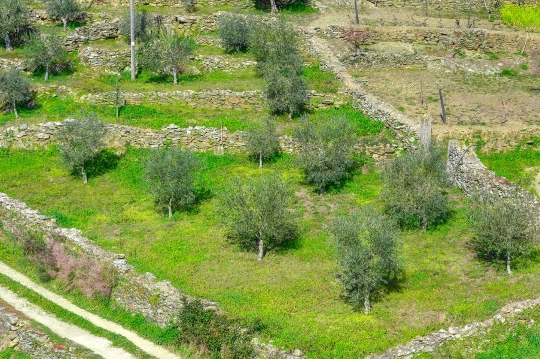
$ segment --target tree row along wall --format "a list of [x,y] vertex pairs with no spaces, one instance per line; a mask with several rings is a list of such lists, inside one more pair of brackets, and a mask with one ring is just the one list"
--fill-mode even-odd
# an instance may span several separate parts
[[[486,6],[490,7],[494,13],[496,9],[494,5],[498,2],[491,0],[471,0],[473,1],[465,0],[367,0],[378,7],[408,7],[425,9],[427,4],[429,13],[433,16],[437,14],[438,11],[444,11],[460,9],[464,10],[468,10],[470,2],[474,10],[486,11]],[[540,0],[521,0],[522,5],[536,5],[540,4]],[[499,4],[507,4],[516,3],[515,1],[507,0],[498,1]]]
[[[58,226],[55,219],[45,216],[30,208],[23,202],[11,198],[6,194],[0,192],[0,222],[3,228],[16,236],[26,231],[49,234],[62,242],[70,249],[76,253],[82,251],[98,260],[113,264],[118,283],[112,288],[111,299],[121,307],[132,313],[140,313],[149,320],[157,323],[161,326],[166,326],[178,313],[182,307],[183,300],[193,300],[194,298],[179,291],[168,281],[158,281],[154,275],[148,272],[142,274],[137,272],[132,265],[128,264],[125,255],[112,253],[93,244],[90,240],[83,236],[81,231],[73,228],[69,229]],[[276,348],[268,344],[260,343],[255,340],[256,350],[260,357],[295,359],[303,358],[303,354],[294,355]],[[205,309],[221,311],[217,303],[206,300],[202,300]]]
[[448,146],[448,150],[447,169],[450,175],[450,181],[465,193],[469,195],[482,192],[487,192],[503,197],[512,198],[536,213],[540,219],[540,200],[530,192],[487,169],[474,152],[474,146],[461,146],[458,140],[450,140]]
[[[511,52],[521,52],[526,44],[525,52],[540,47],[540,35],[536,34],[521,32],[509,32],[493,30],[479,29],[457,29],[426,27],[419,28],[407,27],[379,27],[361,26],[357,28],[370,33],[370,42],[386,41],[412,43],[420,43],[428,45],[438,45],[450,48],[454,47],[477,51],[494,52],[504,51]],[[315,29],[318,34],[332,38],[343,39],[347,26],[331,25],[324,28]]]
[[6,304],[2,303],[0,305],[0,351],[12,348],[23,353],[28,355],[33,358],[46,359],[75,359],[80,357],[73,350],[76,348],[67,348],[51,341],[49,336],[36,329],[31,327],[29,320],[25,317]]

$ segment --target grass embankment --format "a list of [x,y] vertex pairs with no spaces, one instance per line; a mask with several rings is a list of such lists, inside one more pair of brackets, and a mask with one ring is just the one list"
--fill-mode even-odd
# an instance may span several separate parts
[[[366,315],[355,311],[340,298],[341,288],[335,280],[336,262],[325,229],[328,218],[365,204],[380,205],[377,196],[380,190],[378,175],[373,169],[367,174],[356,173],[352,179],[340,192],[319,196],[306,186],[292,156],[284,155],[262,171],[278,171],[293,184],[296,193],[293,209],[300,219],[301,236],[296,242],[276,252],[270,252],[262,263],[258,263],[255,254],[243,252],[225,239],[217,218],[216,197],[234,176],[247,177],[261,173],[256,163],[249,162],[245,156],[216,156],[205,154],[198,155],[207,163],[199,185],[210,193],[193,211],[175,213],[172,221],[156,209],[141,180],[141,161],[148,150],[130,150],[121,160],[117,168],[102,176],[91,178],[88,186],[71,177],[63,168],[56,150],[41,152],[11,151],[0,158],[0,176],[1,190],[56,218],[62,226],[79,228],[99,245],[112,251],[126,253],[128,260],[140,270],[153,272],[159,279],[169,279],[175,285],[189,294],[217,301],[233,317],[239,318],[247,324],[260,319],[261,336],[273,340],[275,344],[289,348],[300,347],[311,358],[349,358],[382,351],[389,347],[444,327],[459,325],[493,315],[505,302],[529,297],[540,289],[536,274],[540,266],[535,257],[516,262],[515,274],[510,277],[504,274],[504,266],[489,266],[477,261],[467,248],[469,233],[461,196],[452,193],[454,214],[450,222],[434,230],[405,232],[404,254],[405,272],[399,287],[394,288],[375,304],[372,314]],[[14,265],[30,265],[20,257],[3,251],[0,255]]]
[[534,138],[532,146],[526,145],[521,145],[512,150],[503,152],[478,153],[479,157],[484,164],[489,169],[513,182],[518,184],[536,194],[540,195],[536,190],[537,183],[536,177],[540,171],[540,151],[532,149],[540,144],[540,139]]

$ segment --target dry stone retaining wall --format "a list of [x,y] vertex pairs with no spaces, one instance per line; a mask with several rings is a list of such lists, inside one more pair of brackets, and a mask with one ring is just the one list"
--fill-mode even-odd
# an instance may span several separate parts
[[540,220],[540,200],[530,192],[487,169],[477,156],[473,146],[465,147],[461,146],[457,140],[449,140],[448,151],[447,169],[450,175],[451,182],[467,194],[472,194],[480,192],[487,192],[503,197],[513,198],[526,207],[538,214]]
[[[106,124],[107,136],[106,141],[109,146],[115,148],[124,148],[127,142],[133,147],[150,148],[156,148],[166,145],[179,146],[197,151],[202,151],[229,152],[236,153],[245,151],[245,144],[242,131],[230,132],[225,127],[222,131],[218,129],[199,126],[186,128],[181,128],[174,125],[168,125],[160,130],[146,129],[124,125]],[[44,148],[52,143],[57,133],[63,126],[63,122],[48,122],[35,125],[22,124],[17,126],[8,126],[0,127],[0,147],[30,149]],[[291,136],[280,136],[282,150],[290,153],[296,151],[297,145]]]
[[[488,51],[495,52],[502,51],[513,52],[522,51],[525,43],[527,40],[527,49],[536,48],[540,47],[540,36],[536,34],[530,34],[528,35],[523,32],[509,32],[481,29],[458,29],[419,27],[358,27],[370,33],[370,41],[374,42],[381,41],[386,41],[410,43],[422,43],[428,45],[440,45],[450,47],[456,47],[471,50]],[[331,25],[325,28],[319,28],[314,30],[319,34],[334,38],[343,38],[346,27],[338,25]]]
[[38,330],[31,328],[29,320],[24,317],[13,309],[5,304],[0,304],[0,351],[12,348],[23,353],[28,355],[33,358],[46,359],[74,359],[80,357],[73,353],[70,349],[52,342],[47,335]]

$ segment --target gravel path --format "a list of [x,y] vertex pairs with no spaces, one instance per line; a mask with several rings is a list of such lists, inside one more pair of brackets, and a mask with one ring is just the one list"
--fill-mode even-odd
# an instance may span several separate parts
[[0,298],[17,310],[23,313],[29,318],[47,327],[53,332],[61,337],[68,339],[78,344],[87,348],[106,359],[118,359],[116,358],[131,359],[135,357],[121,348],[114,347],[109,340],[96,336],[74,325],[62,321],[50,314],[45,312],[37,306],[20,297],[8,289],[0,286]]
[[[95,336],[75,326],[60,321],[49,314],[45,313],[38,307],[19,297],[7,289],[0,287],[0,297],[18,310],[22,312],[29,317],[48,327],[54,332],[61,336],[71,340],[88,348],[105,358],[109,358],[113,359],[124,358],[129,359],[134,357],[121,349],[111,347],[111,343],[107,340]],[[49,300],[67,310],[87,320],[96,326],[120,335],[132,342],[136,346],[146,353],[159,359],[178,359],[181,357],[147,340],[115,323],[102,318],[78,307],[64,298],[44,288],[0,261],[0,273],[5,275],[24,286],[34,291]],[[122,353],[115,351],[113,349],[121,351]]]

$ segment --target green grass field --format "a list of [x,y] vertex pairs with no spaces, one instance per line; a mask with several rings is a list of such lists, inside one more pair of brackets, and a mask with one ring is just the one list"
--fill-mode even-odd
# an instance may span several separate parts
[[350,358],[384,350],[389,347],[442,328],[492,316],[505,302],[528,297],[540,289],[536,274],[540,266],[535,257],[516,262],[515,274],[511,277],[505,276],[502,264],[487,265],[478,261],[467,248],[469,233],[462,195],[452,193],[454,215],[448,224],[428,232],[410,231],[405,233],[403,257],[406,268],[399,286],[389,291],[367,316],[354,310],[341,297],[341,290],[335,279],[336,266],[333,251],[324,227],[332,216],[366,204],[380,205],[377,197],[380,187],[377,173],[372,169],[366,174],[357,174],[340,192],[318,197],[305,183],[291,156],[285,154],[262,171],[278,171],[293,184],[296,193],[293,210],[299,217],[301,231],[300,240],[276,252],[270,252],[262,263],[258,263],[255,254],[243,252],[224,238],[216,210],[216,197],[231,178],[252,176],[260,173],[256,163],[249,162],[245,156],[199,154],[206,164],[199,185],[211,193],[194,211],[175,213],[173,220],[167,219],[146,193],[141,178],[141,161],[147,150],[131,150],[121,160],[117,168],[102,176],[90,178],[89,185],[83,185],[81,179],[72,178],[62,166],[57,151],[51,148],[47,151],[5,151],[0,159],[0,181],[3,191],[56,218],[61,225],[79,228],[99,245],[115,252],[126,253],[129,262],[141,271],[150,271],[160,279],[169,279],[175,285],[189,294],[217,301],[231,316],[247,323],[260,319],[263,324],[261,336],[289,349],[299,347],[311,358]]

